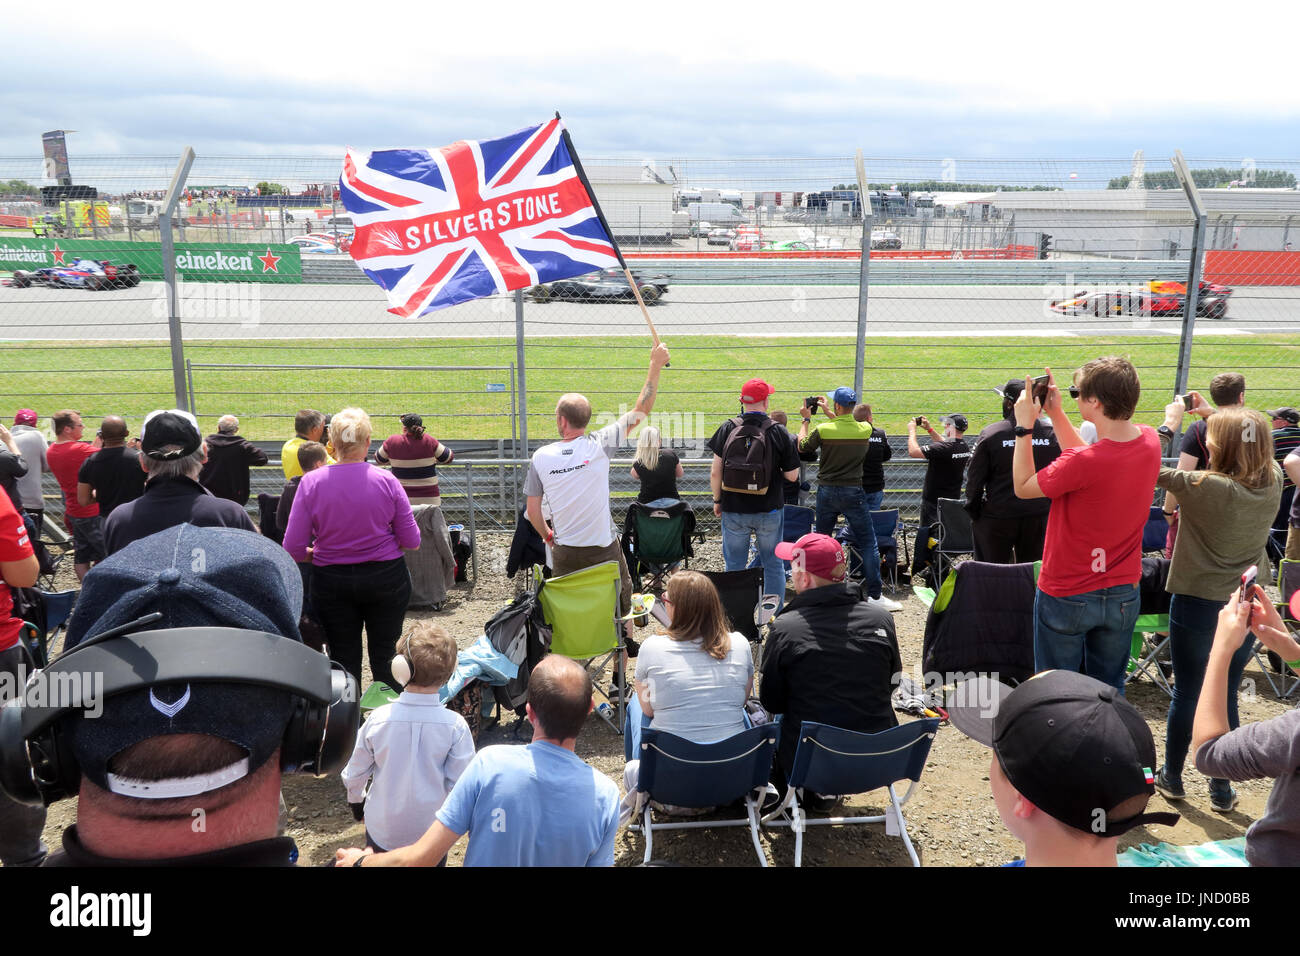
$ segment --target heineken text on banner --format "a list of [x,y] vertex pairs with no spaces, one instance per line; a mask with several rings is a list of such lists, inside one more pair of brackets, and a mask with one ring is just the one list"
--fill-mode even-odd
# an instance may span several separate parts
[[340,195],[357,228],[350,253],[370,278],[387,291],[391,312],[406,318],[478,298],[620,265],[617,252],[580,174],[559,118],[494,140],[462,141],[436,150],[402,149],[375,151],[366,156],[348,150],[340,180]]

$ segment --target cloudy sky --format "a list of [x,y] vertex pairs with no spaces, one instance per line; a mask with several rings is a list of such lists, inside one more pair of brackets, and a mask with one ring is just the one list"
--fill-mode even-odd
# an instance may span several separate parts
[[[580,150],[589,158],[850,157],[856,149],[897,163],[881,178],[939,174],[943,157],[961,158],[964,180],[1001,170],[1005,181],[1049,179],[1079,169],[1085,181],[1124,172],[1133,149],[1142,148],[1155,169],[1179,146],[1189,158],[1234,165],[1249,157],[1263,167],[1300,159],[1300,111],[1294,45],[1300,16],[1290,4],[1256,3],[1236,22],[1229,12],[1190,17],[1197,8],[1101,0],[1091,3],[929,3],[915,7],[828,2],[807,6],[789,3],[567,1],[549,20],[541,3],[316,3],[163,3],[147,0],[116,6],[72,0],[52,11],[32,4],[8,12],[0,118],[0,177],[17,174],[18,157],[39,158],[42,130],[68,128],[72,163],[94,156],[171,156],[191,144],[201,158],[257,155],[273,174],[281,157],[319,156],[329,179],[343,147],[426,146],[503,134],[562,112]],[[831,162],[827,175],[851,176],[851,166]],[[295,175],[302,180],[316,167],[298,162]],[[1064,160],[1059,166],[1017,162],[1045,158]],[[1116,162],[1070,165],[1083,157]]]

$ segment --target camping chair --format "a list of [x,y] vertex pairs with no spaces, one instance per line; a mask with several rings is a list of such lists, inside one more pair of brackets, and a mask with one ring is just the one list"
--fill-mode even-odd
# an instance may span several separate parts
[[622,622],[618,620],[620,573],[618,561],[607,561],[582,570],[545,579],[538,566],[534,565],[534,582],[546,622],[552,629],[551,652],[590,664],[593,659],[600,657],[600,667],[611,654],[614,659],[615,687],[618,691],[615,720],[598,709],[596,713],[621,735],[624,721],[625,702],[628,692],[622,652],[625,646]]
[[1142,545],[1142,553],[1163,555],[1166,546],[1169,529],[1169,525],[1164,516],[1162,505],[1153,505],[1150,509],[1148,518],[1143,528]]
[[769,600],[772,596],[763,594],[764,577],[763,568],[749,568],[736,571],[706,571],[700,572],[714,584],[727,615],[731,630],[739,632],[755,647],[760,641],[760,627],[768,622],[776,611],[776,602]]
[[[815,509],[792,505],[784,505],[782,541],[793,543],[803,536],[812,532],[815,518]],[[791,565],[789,561],[783,561],[788,579],[791,571]]]
[[[898,592],[898,549],[897,534],[899,522],[899,510],[870,511],[880,561],[882,582],[888,580],[891,592]],[[837,531],[835,536],[848,552],[850,576],[857,577],[862,574],[862,556],[851,527],[846,524]]]
[[[956,563],[956,558],[962,555],[973,555],[973,534],[971,517],[962,500],[941,498],[938,502],[938,528],[937,543],[930,553],[934,560],[936,581],[940,582],[944,580],[943,561],[948,558],[950,567]],[[926,534],[926,529],[922,528],[919,533]]]
[[47,666],[51,656],[50,651],[66,631],[68,622],[80,592],[76,590],[53,592],[37,589],[36,591],[44,610],[45,629],[43,634],[38,626],[25,621],[19,636],[35,667],[42,668]]
[[1003,681],[1015,685],[1035,674],[1034,641],[1034,605],[1036,590],[1036,565],[1028,563],[1008,565],[969,561],[954,566],[932,600],[925,625],[922,654],[922,670],[927,673],[998,673]]
[[[795,867],[801,867],[804,830],[811,825],[844,825],[860,823],[886,823],[886,834],[893,835],[896,828],[904,843],[913,865],[919,868],[920,862],[909,836],[902,810],[918,783],[940,722],[938,718],[924,718],[873,734],[850,731],[810,721],[803,721],[784,800],[778,808],[762,818],[763,825],[789,827],[795,833]],[[887,789],[890,801],[883,815],[846,817],[808,818],[798,803],[798,791],[807,789],[815,793],[854,794],[868,793],[880,788]],[[894,783],[904,779],[912,781],[901,800],[894,791]]]
[[46,548],[51,560],[51,570],[47,573],[42,572],[38,578],[38,586],[53,591],[55,587],[55,576],[59,568],[67,557],[74,552],[74,543],[70,534],[60,522],[56,522],[48,509],[43,515],[39,538]]
[[688,558],[693,555],[690,539],[695,527],[695,514],[686,502],[678,501],[665,507],[652,507],[635,501],[629,505],[622,542],[625,556],[632,577],[637,584],[637,591],[646,590],[642,582],[643,577],[649,576],[648,590],[658,593],[662,593],[667,576],[679,567],[688,567]]
[[1172,667],[1160,655],[1166,654],[1169,644],[1169,611],[1171,595],[1165,590],[1170,561],[1163,557],[1142,557],[1142,576],[1139,583],[1140,601],[1140,614],[1135,624],[1125,682],[1131,682],[1143,673],[1168,695],[1172,696],[1172,688],[1167,676]]
[[[629,825],[631,831],[644,831],[646,845],[644,861],[649,864],[653,850],[653,831],[660,830],[747,826],[761,867],[768,865],[759,838],[759,810],[763,794],[767,790],[779,727],[775,722],[757,726],[715,743],[699,744],[648,727],[642,731],[638,788],[645,802],[640,815],[641,822]],[[650,801],[685,808],[708,808],[725,806],[744,799],[746,815],[743,819],[705,820],[664,823],[654,823]]]

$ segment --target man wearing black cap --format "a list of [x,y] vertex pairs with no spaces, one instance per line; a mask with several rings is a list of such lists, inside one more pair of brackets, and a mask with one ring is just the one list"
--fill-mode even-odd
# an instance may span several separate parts
[[[1003,564],[1033,562],[1041,559],[1050,505],[1050,499],[1021,499],[1015,495],[1012,471],[1015,443],[1014,404],[1024,387],[1024,380],[1012,379],[1001,391],[1003,420],[985,428],[979,435],[966,476],[967,509],[972,517],[974,557],[979,561]],[[1041,469],[1057,458],[1061,451],[1052,426],[1040,418],[1034,425],[1032,439],[1035,469]]]
[[256,528],[243,508],[231,501],[215,497],[197,481],[206,457],[206,449],[196,421],[190,413],[179,410],[157,410],[146,417],[142,429],[140,464],[147,476],[143,497],[117,507],[103,527],[106,552],[111,555],[134,541],[179,524],[236,528],[256,533]]
[[[932,427],[928,419],[923,416],[908,421],[908,457],[927,460],[921,499],[920,529],[916,541],[913,562],[913,576],[926,572],[930,561],[930,529],[938,519],[938,499],[943,498],[956,499],[961,497],[962,481],[972,452],[963,437],[969,425],[966,417],[959,413],[953,413],[940,419],[945,429],[941,437]],[[924,428],[933,441],[923,447],[917,440],[918,426]],[[934,582],[936,588],[942,583]]]
[[1144,812],[1154,792],[1154,770],[1157,764],[1154,740],[1144,718],[1113,687],[1075,672],[1056,670],[1043,673],[1012,689],[986,675],[959,683],[948,706],[951,722],[964,734],[994,750],[988,779],[1003,825],[1026,846],[1023,866],[1115,866],[1118,837],[1134,828],[1152,823],[1173,826],[1179,819],[1178,813]]
[[[277,838],[281,777],[279,749],[295,705],[286,692],[247,684],[202,683],[161,685],[115,695],[99,702],[102,712],[92,719],[80,713],[67,719],[67,732],[81,775],[75,824],[63,832],[63,851],[47,858],[46,866],[177,865],[292,865],[298,852],[290,838]],[[293,558],[267,538],[220,528],[197,528],[187,525],[156,533],[122,549],[88,574],[67,634],[68,647],[157,611],[164,615],[146,630],[209,626],[249,628],[297,640],[302,588]]]

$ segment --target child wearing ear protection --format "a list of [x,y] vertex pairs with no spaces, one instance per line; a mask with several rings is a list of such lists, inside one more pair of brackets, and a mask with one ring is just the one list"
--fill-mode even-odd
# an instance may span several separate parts
[[[379,851],[415,843],[433,823],[437,812],[475,754],[473,738],[463,716],[445,707],[438,692],[454,672],[457,660],[457,643],[443,627],[429,622],[417,622],[399,643],[391,665],[393,676],[403,687],[398,699],[373,711],[359,730],[353,755],[341,776],[355,815],[364,801],[365,844]],[[367,795],[366,781],[372,781]]]

